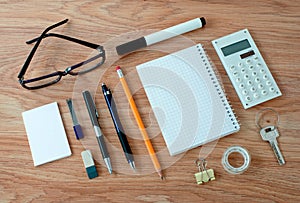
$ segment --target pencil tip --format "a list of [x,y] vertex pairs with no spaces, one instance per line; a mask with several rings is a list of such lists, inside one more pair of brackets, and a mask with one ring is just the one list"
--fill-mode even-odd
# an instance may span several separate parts
[[165,178],[160,170],[158,173],[161,179],[161,180],[165,179]]

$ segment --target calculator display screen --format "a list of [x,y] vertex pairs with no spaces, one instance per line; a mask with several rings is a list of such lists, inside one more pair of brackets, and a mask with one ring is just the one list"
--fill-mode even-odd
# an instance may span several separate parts
[[227,46],[222,48],[221,49],[225,57],[226,56],[227,56],[235,53],[240,51],[251,47],[251,46],[248,40],[247,39],[243,39],[245,40],[242,40]]

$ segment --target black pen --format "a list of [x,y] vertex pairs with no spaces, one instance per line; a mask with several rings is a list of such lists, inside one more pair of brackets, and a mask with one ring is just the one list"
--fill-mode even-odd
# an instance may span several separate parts
[[122,125],[119,118],[114,100],[112,96],[111,92],[103,82],[102,85],[102,91],[107,104],[109,110],[119,139],[125,155],[127,160],[133,170],[135,167],[133,155],[129,144],[125,133],[124,132]]

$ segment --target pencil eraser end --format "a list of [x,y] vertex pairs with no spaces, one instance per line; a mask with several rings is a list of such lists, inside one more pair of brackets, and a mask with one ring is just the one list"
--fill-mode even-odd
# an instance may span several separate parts
[[122,68],[119,67],[121,66],[116,66],[115,70],[116,68],[116,72],[117,71]]

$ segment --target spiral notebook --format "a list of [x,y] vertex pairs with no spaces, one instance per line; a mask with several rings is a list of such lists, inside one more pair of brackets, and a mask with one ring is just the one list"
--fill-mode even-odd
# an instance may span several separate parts
[[240,127],[234,112],[226,96],[221,83],[213,65],[209,59],[201,44],[198,44],[168,55],[142,64],[136,67],[139,76],[165,141],[170,154],[172,156],[202,145],[238,131]]

